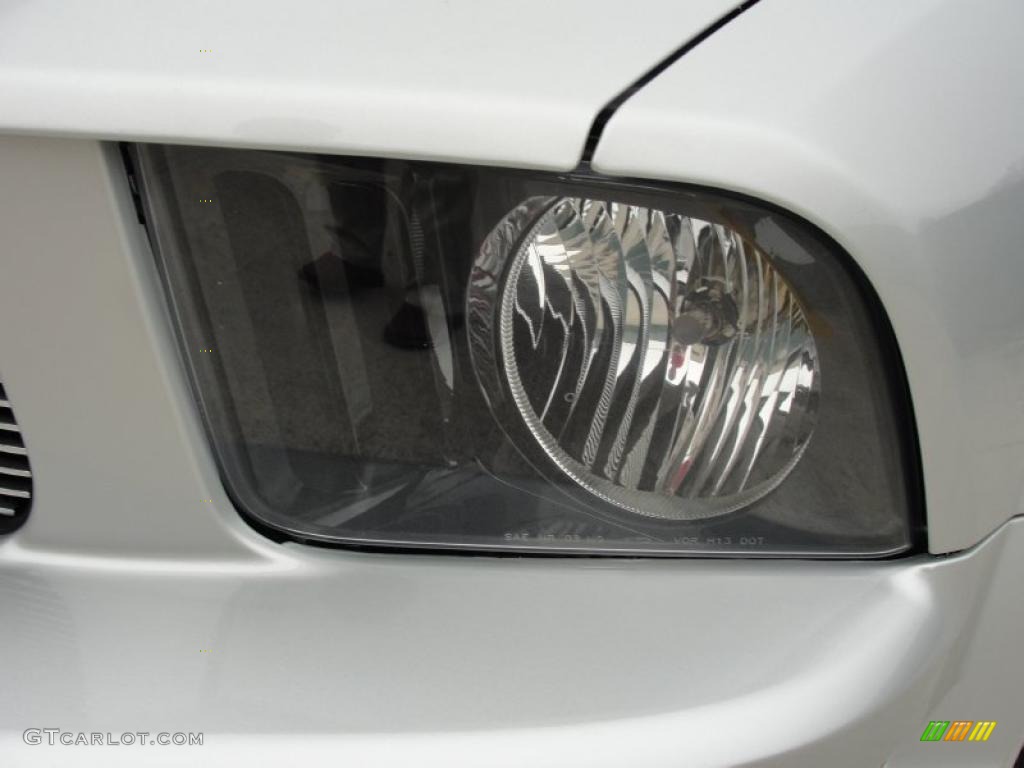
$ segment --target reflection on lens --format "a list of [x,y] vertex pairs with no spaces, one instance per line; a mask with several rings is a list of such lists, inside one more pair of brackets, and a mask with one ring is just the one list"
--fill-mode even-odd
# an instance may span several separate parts
[[801,305],[764,253],[725,225],[637,206],[584,199],[532,198],[508,215],[485,242],[471,278],[469,305],[474,363],[488,401],[510,400],[536,444],[519,446],[529,456],[538,446],[559,469],[592,494],[634,513],[672,520],[705,518],[729,512],[760,498],[780,483],[802,454],[814,429],[820,377],[814,340]]

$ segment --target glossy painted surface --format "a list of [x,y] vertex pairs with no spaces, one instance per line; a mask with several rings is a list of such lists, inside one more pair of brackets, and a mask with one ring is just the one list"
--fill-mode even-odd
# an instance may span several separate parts
[[1024,28],[1024,4],[1011,0],[964,3],[951,0],[912,0],[896,3],[791,1],[756,5],[692,51],[625,104],[608,123],[595,157],[595,168],[607,174],[680,180],[732,189],[779,204],[811,220],[840,243],[867,274],[889,314],[906,364],[922,450],[931,551],[949,552],[973,545],[1009,517],[1024,512],[1024,302],[1020,296],[1024,279],[1024,148],[1019,127],[1024,123],[1024,56],[1020,55],[1019,30]]
[[[940,562],[864,563],[551,561],[361,555],[288,548],[281,556],[287,571],[268,563],[244,573],[218,569],[167,571],[141,565],[125,570],[115,557],[99,568],[72,561],[49,563],[39,555],[5,553],[0,566],[0,650],[6,695],[0,698],[0,751],[8,765],[38,765],[71,757],[80,765],[194,764],[416,766],[718,766],[757,765],[855,767],[889,765],[1007,765],[1024,723],[1017,701],[1020,667],[994,668],[990,654],[1007,659],[1024,624],[1011,608],[1024,572],[1024,525],[1014,522],[977,552]],[[204,746],[80,747],[23,745],[22,730],[30,727],[89,732],[204,732]],[[986,744],[922,744],[917,740],[929,719],[996,719],[999,724]]]
[[0,130],[192,143],[279,147],[341,153],[423,158],[568,170],[577,164],[592,120],[603,105],[674,49],[731,9],[736,0],[655,0],[595,7],[589,0],[525,0],[507,5],[471,0],[379,0],[356,3],[331,0],[297,0],[285,4],[248,0],[184,0],[159,4],[117,0],[82,4],[46,0],[0,4],[0,104]]

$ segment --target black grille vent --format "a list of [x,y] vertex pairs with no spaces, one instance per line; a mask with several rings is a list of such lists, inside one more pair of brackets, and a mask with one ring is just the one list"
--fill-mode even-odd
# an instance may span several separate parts
[[32,496],[32,475],[24,443],[3,385],[0,383],[0,534],[9,533],[21,525],[27,516],[30,508]]

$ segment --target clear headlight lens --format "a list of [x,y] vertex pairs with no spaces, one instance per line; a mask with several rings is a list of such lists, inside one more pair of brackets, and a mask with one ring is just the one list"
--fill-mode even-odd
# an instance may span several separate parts
[[806,225],[782,213],[705,190],[433,164],[200,148],[143,146],[134,147],[149,227],[197,397],[226,488],[244,517],[274,536],[345,545],[604,554],[875,556],[904,552],[913,545],[915,456],[900,363],[878,301],[846,256]]
[[669,520],[699,519],[728,513],[764,495],[781,482],[803,452],[814,429],[819,378],[815,345],[805,315],[792,291],[764,254],[729,227],[692,217],[640,206],[586,199],[533,198],[503,220],[485,242],[471,278],[470,319],[479,378],[494,398],[504,388],[533,437],[560,470],[590,492],[631,512]]

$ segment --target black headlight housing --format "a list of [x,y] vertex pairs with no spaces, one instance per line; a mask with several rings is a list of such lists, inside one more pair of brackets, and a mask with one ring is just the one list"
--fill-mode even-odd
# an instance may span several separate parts
[[905,383],[892,335],[875,296],[847,255],[808,224],[763,204],[701,188],[443,164],[210,148],[137,145],[130,150],[139,171],[147,221],[190,375],[225,485],[243,516],[279,537],[339,545],[521,553],[877,557],[909,552],[919,543],[916,453]]

